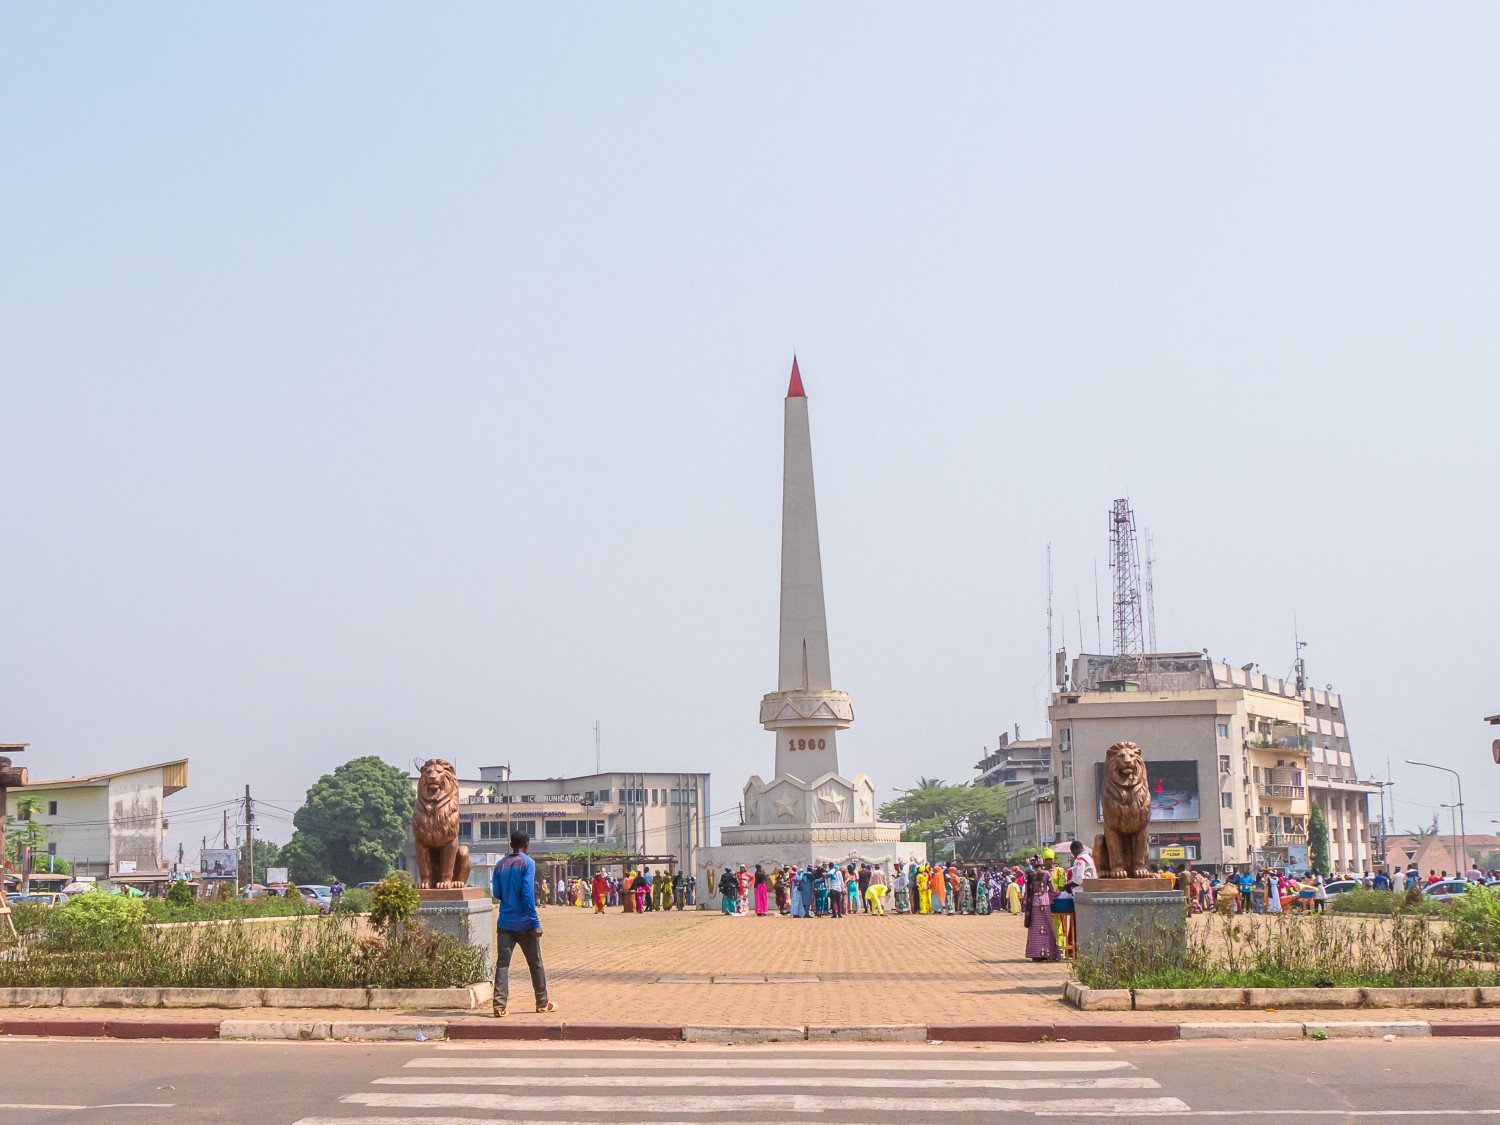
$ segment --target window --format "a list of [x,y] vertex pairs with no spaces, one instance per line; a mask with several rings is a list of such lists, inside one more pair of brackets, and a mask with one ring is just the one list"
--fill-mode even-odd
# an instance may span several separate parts
[[1221,793],[1221,807],[1227,809],[1233,809],[1233,798],[1232,793]]
[[[496,821],[483,821],[479,823],[480,833],[480,839],[487,840],[504,839],[508,837],[504,822]],[[461,831],[463,826],[461,822]]]
[[48,816],[54,816],[58,815],[58,803],[55,799],[48,802]]
[[1235,845],[1235,831],[1232,829],[1223,829],[1223,845],[1228,848],[1233,848]]
[[461,820],[458,827],[458,840],[472,840],[472,834],[473,822],[465,820]]
[[1071,811],[1073,806],[1072,797],[1064,795],[1062,807],[1064,811]]
[[1262,772],[1261,767],[1257,766],[1253,768],[1253,777],[1254,781],[1258,786],[1262,781]]
[[1217,737],[1223,739],[1229,738],[1229,727],[1228,723],[1217,723]]
[[1230,755],[1219,755],[1219,770],[1221,774],[1227,775],[1232,772],[1232,767]]

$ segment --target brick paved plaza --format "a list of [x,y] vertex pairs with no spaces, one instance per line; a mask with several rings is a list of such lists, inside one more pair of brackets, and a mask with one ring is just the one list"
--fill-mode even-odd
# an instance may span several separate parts
[[[1060,1000],[1069,969],[1065,964],[1037,964],[1026,960],[1021,919],[1004,913],[987,916],[855,916],[843,918],[725,917],[716,912],[624,914],[615,908],[598,917],[585,908],[550,907],[543,910],[544,952],[552,995],[567,1020],[617,1019],[678,1024],[746,1025],[1025,1022],[1162,1022],[1162,1012],[1080,1012]],[[519,953],[512,970],[513,1020],[553,1019],[528,1012],[529,984]],[[1193,1011],[1190,1018],[1197,1022],[1286,1020],[1285,1012]],[[1473,1019],[1473,1012],[1384,1009],[1380,1019]],[[1346,1011],[1335,1018],[1368,1018]]]

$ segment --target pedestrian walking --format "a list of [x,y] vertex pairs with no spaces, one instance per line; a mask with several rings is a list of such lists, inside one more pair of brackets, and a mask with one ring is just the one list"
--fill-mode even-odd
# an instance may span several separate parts
[[498,901],[497,948],[493,1004],[493,1013],[496,1018],[506,1015],[509,992],[509,968],[515,948],[520,946],[528,966],[538,1012],[556,1012],[556,1006],[549,998],[541,951],[542,928],[539,920],[535,895],[536,868],[528,854],[529,834],[515,831],[510,836],[511,853],[492,869],[491,895]]

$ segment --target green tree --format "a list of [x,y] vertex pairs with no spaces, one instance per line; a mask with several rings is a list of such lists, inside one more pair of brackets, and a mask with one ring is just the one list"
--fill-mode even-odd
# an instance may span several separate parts
[[317,781],[308,791],[304,805],[294,814],[295,833],[278,855],[279,865],[288,867],[292,883],[327,882],[336,876],[347,883],[378,879],[390,872],[407,836],[415,801],[414,787],[404,772],[372,755],[348,761]]
[[1308,821],[1309,858],[1312,869],[1318,874],[1327,877],[1331,874],[1329,854],[1329,828],[1320,807],[1313,802]]
[[[43,799],[35,795],[23,795],[16,800],[14,817],[7,817],[5,843],[5,860],[12,869],[19,871],[21,848],[30,847],[32,856],[32,871],[49,871],[49,858],[46,854],[47,838],[46,826],[35,819],[43,807]],[[71,867],[64,861],[53,858],[50,870],[65,874],[71,873]]]
[[949,785],[936,778],[921,777],[917,786],[900,797],[881,806],[880,819],[903,825],[903,839],[925,841],[931,854],[937,856],[947,849],[946,839],[956,840],[956,854],[960,860],[971,861],[1001,858],[1004,851],[1006,815],[1004,793],[999,787]]

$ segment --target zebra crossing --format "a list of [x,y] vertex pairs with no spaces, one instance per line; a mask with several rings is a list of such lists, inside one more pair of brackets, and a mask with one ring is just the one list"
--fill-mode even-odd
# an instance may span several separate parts
[[653,1125],[700,1125],[709,1120],[736,1125],[786,1125],[789,1117],[833,1120],[842,1125],[920,1121],[964,1122],[1004,1114],[1054,1118],[1147,1117],[1188,1112],[1182,1099],[1161,1094],[1161,1084],[1103,1045],[1018,1046],[1008,1049],[928,1046],[895,1048],[841,1046],[825,1049],[792,1046],[740,1047],[609,1045],[511,1045],[437,1044],[431,1051],[406,1059],[398,1072],[375,1078],[366,1088],[345,1093],[329,1111],[300,1119],[295,1125],[575,1125],[633,1121]]

